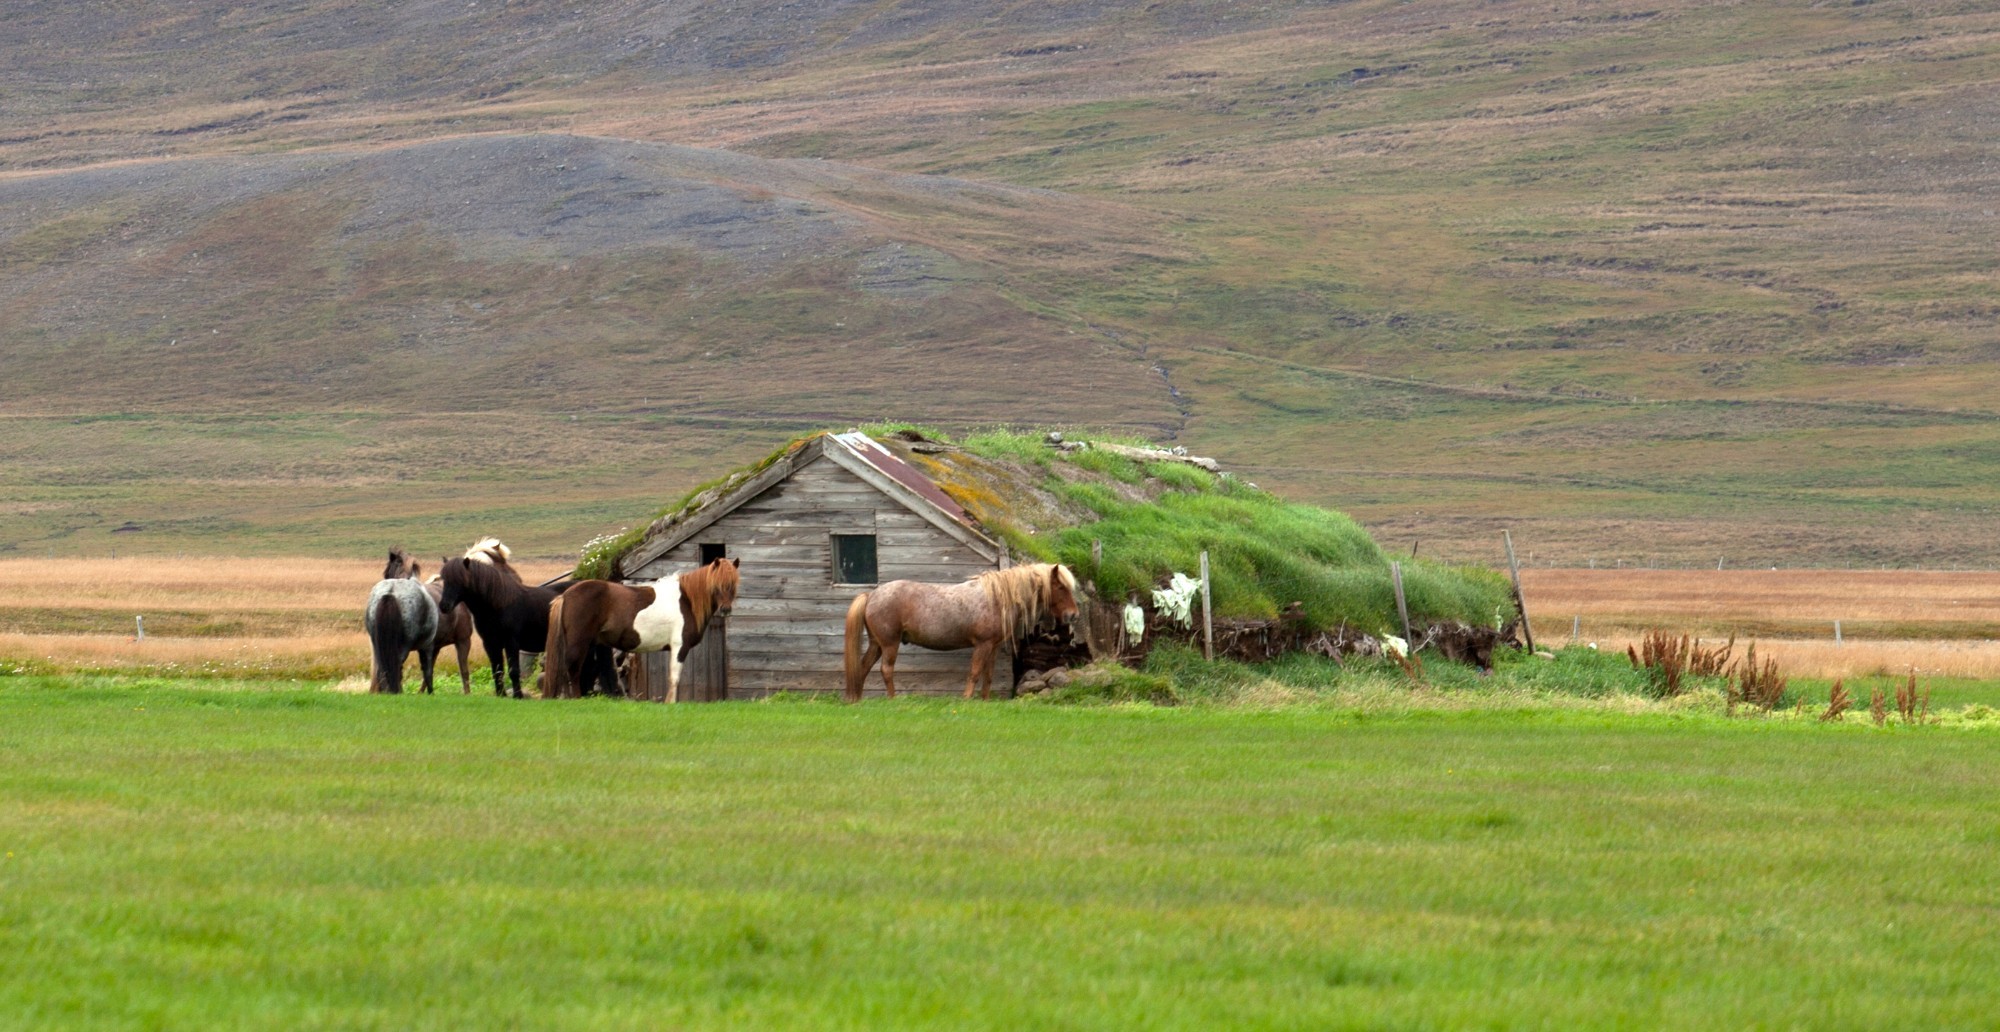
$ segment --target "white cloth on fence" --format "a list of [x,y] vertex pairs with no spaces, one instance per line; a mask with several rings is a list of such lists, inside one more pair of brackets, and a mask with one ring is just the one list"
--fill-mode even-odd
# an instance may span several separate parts
[[1153,590],[1155,608],[1183,627],[1191,627],[1193,600],[1200,590],[1200,580],[1175,572],[1167,587]]

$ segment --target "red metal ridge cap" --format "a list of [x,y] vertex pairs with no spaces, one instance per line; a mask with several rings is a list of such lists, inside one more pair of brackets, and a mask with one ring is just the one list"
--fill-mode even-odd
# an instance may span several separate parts
[[916,492],[927,501],[969,528],[977,530],[978,526],[965,510],[924,474],[864,434],[856,431],[832,435],[836,441],[880,472]]

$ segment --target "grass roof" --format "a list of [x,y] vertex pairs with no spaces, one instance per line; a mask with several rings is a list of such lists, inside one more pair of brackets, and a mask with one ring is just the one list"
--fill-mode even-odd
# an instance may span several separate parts
[[[1228,474],[1215,474],[1175,460],[1143,461],[1099,449],[1057,450],[1041,435],[1001,430],[974,434],[957,441],[933,430],[904,424],[882,424],[862,429],[929,477],[1019,558],[1066,563],[1105,598],[1120,599],[1152,589],[1176,572],[1195,573],[1203,549],[1210,553],[1212,592],[1219,617],[1272,618],[1297,601],[1311,626],[1330,629],[1343,623],[1376,633],[1397,627],[1388,556],[1364,529],[1343,513],[1284,500]],[[1494,570],[1404,559],[1405,590],[1413,622],[1459,621],[1490,626],[1514,615],[1507,581]],[[640,528],[591,542],[578,565],[578,576],[604,576],[652,530],[663,530],[809,441],[818,434],[796,439],[759,461],[696,488]],[[1093,562],[1093,542],[1101,542],[1101,562]]]
[[[1209,551],[1213,599],[1219,617],[1272,618],[1297,601],[1311,626],[1330,629],[1343,623],[1375,633],[1398,626],[1387,553],[1345,513],[1286,501],[1226,473],[1216,474],[1175,460],[1144,461],[1101,450],[1058,451],[1041,436],[1001,431],[969,436],[957,449],[907,455],[1018,555],[1067,564],[1107,598],[1118,599],[1148,591],[1176,572],[1195,573],[1202,550]],[[1459,620],[1487,627],[1514,615],[1511,593],[1504,578],[1493,570],[1403,559],[1405,591],[1413,623]],[[1093,542],[1101,542],[1101,561],[1093,561]]]

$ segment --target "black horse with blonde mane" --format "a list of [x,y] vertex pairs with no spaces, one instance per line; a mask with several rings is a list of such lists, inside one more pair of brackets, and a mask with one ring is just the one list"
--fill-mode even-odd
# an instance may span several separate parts
[[703,566],[662,579],[653,586],[631,586],[604,580],[585,580],[574,583],[551,605],[545,659],[545,698],[575,697],[590,692],[593,679],[603,676],[588,656],[593,646],[630,652],[669,651],[669,701],[678,701],[678,678],[688,652],[700,642],[713,619],[727,617],[734,605],[739,585],[738,560],[719,558]]
[[[1047,620],[1066,621],[1076,615],[1076,580],[1067,566],[1039,563],[986,572],[959,584],[941,585],[905,580],[891,581],[854,598],[845,622],[845,698],[860,701],[868,672],[879,657],[887,696],[895,696],[894,669],[899,646],[906,642],[936,650],[974,649],[963,697],[972,698],[976,684],[983,698],[989,698],[993,667],[1000,646],[1015,644]],[[864,629],[868,640],[864,651],[862,643]]]
[[496,695],[508,695],[503,683],[503,667],[511,680],[513,698],[524,698],[521,686],[520,653],[540,653],[547,637],[550,605],[562,592],[525,583],[510,563],[511,551],[495,538],[486,538],[469,549],[463,557],[442,560],[440,609],[447,612],[462,602],[470,612],[491,664]]

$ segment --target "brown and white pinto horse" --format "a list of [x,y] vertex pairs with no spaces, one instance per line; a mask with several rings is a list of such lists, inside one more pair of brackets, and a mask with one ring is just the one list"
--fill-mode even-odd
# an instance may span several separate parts
[[590,675],[589,654],[593,645],[608,646],[627,652],[669,651],[669,702],[678,701],[678,678],[687,653],[701,641],[712,619],[730,614],[739,587],[739,560],[723,558],[681,574],[669,576],[651,586],[631,586],[604,580],[578,580],[550,605],[545,655],[545,698],[578,697],[588,686],[582,683]]
[[[1074,573],[1062,565],[1039,563],[982,573],[960,584],[942,585],[903,580],[891,581],[856,597],[848,611],[845,627],[845,698],[860,701],[867,675],[879,656],[887,696],[895,696],[894,668],[899,645],[909,643],[936,650],[974,649],[964,695],[971,699],[976,683],[983,698],[989,698],[993,667],[1000,646],[1014,645],[1046,620],[1067,621],[1077,613]],[[861,645],[864,627],[868,638],[865,653]]]

